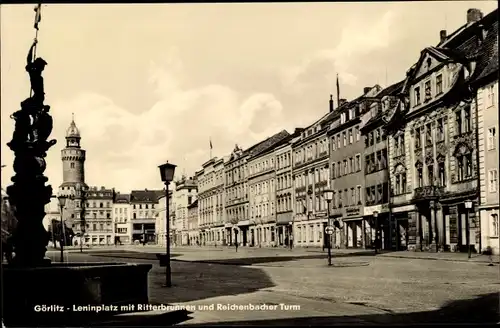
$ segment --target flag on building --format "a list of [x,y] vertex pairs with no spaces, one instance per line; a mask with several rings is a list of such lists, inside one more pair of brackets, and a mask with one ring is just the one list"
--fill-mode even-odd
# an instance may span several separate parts
[[34,10],[36,13],[35,17],[34,28],[38,30],[38,25],[41,20],[41,4],[39,4],[35,6]]

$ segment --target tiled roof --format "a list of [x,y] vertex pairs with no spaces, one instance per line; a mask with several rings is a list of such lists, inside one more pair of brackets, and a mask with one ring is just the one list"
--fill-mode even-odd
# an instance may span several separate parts
[[123,194],[117,193],[115,197],[115,203],[129,203],[130,201],[131,195],[129,194]]
[[378,98],[382,98],[389,95],[397,95],[401,90],[405,81],[405,79],[387,87],[379,92],[376,96]]
[[248,157],[253,157],[271,148],[277,143],[288,136],[289,136],[289,133],[285,130],[283,130],[278,133],[251,147],[244,152],[250,156]]
[[498,29],[498,20],[488,29],[488,32],[478,52],[476,67],[474,72],[470,79],[472,83],[476,82],[490,75],[491,74],[498,73]]
[[130,195],[130,200],[132,203],[147,202],[157,202],[159,197],[163,196],[165,192],[166,191],[160,190],[149,190],[145,189],[147,190],[133,190]]

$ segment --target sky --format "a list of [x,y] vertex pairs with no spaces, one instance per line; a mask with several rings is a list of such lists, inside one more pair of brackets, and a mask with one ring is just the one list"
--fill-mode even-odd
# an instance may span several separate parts
[[[54,119],[53,137],[59,142],[48,151],[46,175],[55,191],[62,182],[61,150],[65,144],[65,135],[73,114],[82,136],[82,147],[88,151],[85,165],[86,183],[93,186],[105,186],[125,193],[131,190],[163,188],[157,166],[167,161],[177,165],[176,176],[194,174],[210,157],[210,139],[213,145],[212,156],[223,157],[229,155],[236,145],[246,148],[284,129],[292,132],[297,127],[305,127],[328,112],[329,94],[336,96],[335,78],[339,75],[341,97],[349,100],[360,96],[364,87],[378,84],[384,87],[402,80],[408,68],[418,60],[421,49],[439,43],[439,30],[447,29],[449,35],[466,22],[466,9],[479,8],[485,15],[498,7],[497,1],[419,1],[413,2],[168,4],[43,4],[38,40],[37,55],[49,62],[44,72],[46,99]],[[5,144],[12,139],[14,121],[8,117],[20,108],[20,102],[29,96],[29,78],[24,70],[27,53],[35,37],[33,5],[2,5],[0,9],[1,29],[1,165],[2,188],[11,183],[13,154]]]

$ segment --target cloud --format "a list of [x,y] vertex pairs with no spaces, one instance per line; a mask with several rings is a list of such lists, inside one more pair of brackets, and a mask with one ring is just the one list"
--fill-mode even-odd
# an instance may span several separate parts
[[[334,86],[337,73],[342,84],[352,86],[356,85],[358,81],[358,77],[355,72],[359,63],[359,59],[373,51],[388,47],[398,36],[393,27],[396,16],[395,12],[390,10],[375,21],[352,16],[342,29],[338,43],[333,49],[326,49],[313,53],[300,64],[295,66],[284,68],[281,73],[283,86],[288,93],[305,93],[319,84],[325,84],[329,86]],[[364,65],[370,65],[365,62]]]
[[102,95],[91,92],[83,92],[70,99],[60,99],[53,102],[51,110],[56,121],[52,136],[59,141],[50,151],[47,158],[48,166],[46,173],[55,189],[62,181],[62,167],[60,157],[60,151],[65,145],[64,136],[74,114],[76,123],[82,134],[82,147],[87,150],[87,160],[85,164],[87,183],[114,187],[125,192],[133,188],[146,188],[161,187],[157,170],[157,166],[167,160],[179,165],[179,174],[183,172],[193,174],[209,157],[209,141],[211,137],[214,146],[213,155],[223,156],[229,154],[235,143],[249,146],[283,129],[283,107],[273,94],[257,93],[244,98],[234,90],[226,86],[213,84],[190,89],[183,86],[182,76],[183,67],[177,51],[173,49],[168,55],[166,60],[160,63],[150,62],[150,84],[158,98],[155,104],[148,110],[138,114],[134,114],[118,105],[112,100]]

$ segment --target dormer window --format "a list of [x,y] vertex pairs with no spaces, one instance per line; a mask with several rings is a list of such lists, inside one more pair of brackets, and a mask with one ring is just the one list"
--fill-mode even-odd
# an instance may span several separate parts
[[430,100],[432,98],[431,91],[431,83],[432,82],[428,81],[426,82],[425,83],[425,100],[426,102]]
[[344,112],[342,113],[341,114],[341,124],[344,124],[346,121],[346,113]]
[[441,74],[436,77],[436,95],[438,95],[442,93],[443,91],[442,80],[442,76]]
[[415,105],[420,105],[421,101],[420,91],[420,87],[415,87],[414,91],[415,101]]
[[355,118],[355,108],[351,108],[350,110],[349,108],[349,120],[351,120]]

